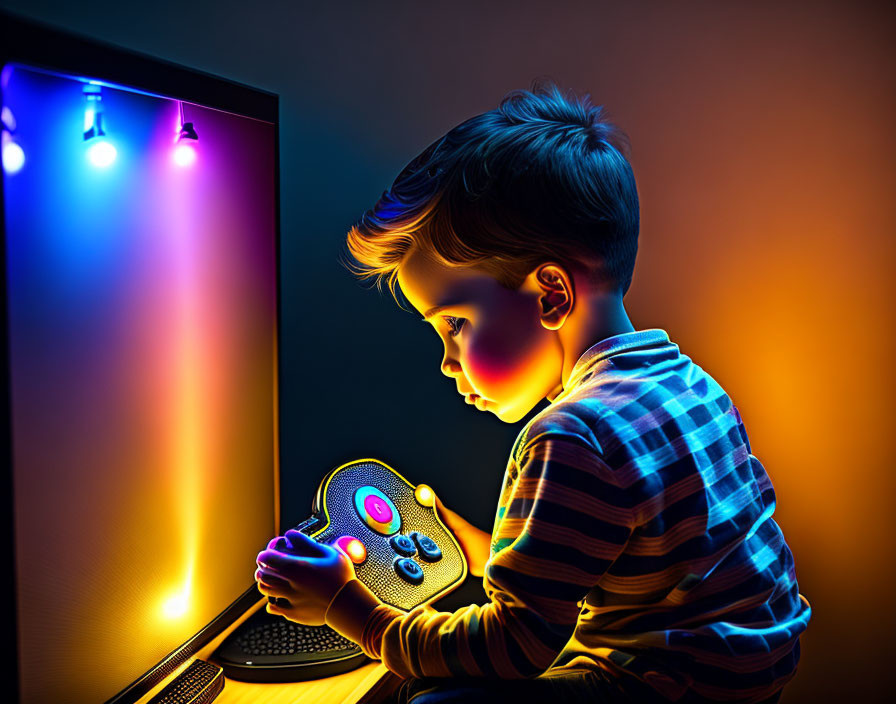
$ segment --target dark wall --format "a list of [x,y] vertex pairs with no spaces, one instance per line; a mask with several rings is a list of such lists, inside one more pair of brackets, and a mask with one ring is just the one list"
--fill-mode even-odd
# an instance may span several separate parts
[[778,519],[795,554],[800,586],[816,611],[803,641],[802,669],[782,701],[879,701],[887,672],[893,623],[894,539],[890,516],[894,485],[890,401],[893,384],[894,179],[896,68],[891,49],[895,15],[881,3],[453,2],[209,3],[3,0],[0,4],[25,16],[278,93],[281,97],[283,364],[281,412],[284,523],[303,519],[320,475],[337,463],[362,456],[382,457],[414,482],[425,481],[476,524],[490,530],[508,451],[518,430],[467,406],[438,368],[442,349],[434,333],[387,299],[359,286],[335,260],[346,230],[418,151],[461,120],[495,106],[503,95],[545,75],[594,98],[631,137],[642,208],[641,250],[627,306],[636,328],[661,327],[726,388],[742,412],[754,449],[778,488]]

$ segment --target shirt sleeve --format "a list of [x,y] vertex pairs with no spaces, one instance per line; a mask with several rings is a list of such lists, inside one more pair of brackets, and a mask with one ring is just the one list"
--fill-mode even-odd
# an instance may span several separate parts
[[618,485],[613,471],[581,437],[551,431],[530,439],[519,454],[519,475],[501,501],[493,545],[504,546],[491,555],[484,572],[484,586],[490,601],[483,605],[472,604],[454,612],[441,612],[426,604],[404,612],[382,603],[372,610],[363,629],[362,648],[372,658],[381,658],[387,668],[401,677],[485,677],[509,679],[535,677],[547,670],[574,632],[583,599],[625,547],[632,533],[634,509],[629,490]]

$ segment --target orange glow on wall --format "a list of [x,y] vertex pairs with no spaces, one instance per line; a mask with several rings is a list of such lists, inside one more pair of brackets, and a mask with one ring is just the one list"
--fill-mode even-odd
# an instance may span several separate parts
[[[651,111],[632,105],[619,120],[632,138],[634,167],[642,205],[642,229],[634,282],[625,302],[636,328],[663,327],[684,351],[719,381],[740,409],[755,454],[767,469],[778,494],[777,518],[794,553],[800,590],[813,606],[813,617],[803,638],[801,666],[781,702],[874,700],[883,687],[892,632],[892,595],[896,587],[896,535],[892,523],[892,498],[896,492],[891,424],[896,336],[892,320],[896,289],[896,204],[894,70],[881,24],[875,25],[873,13],[819,7],[818,11],[754,9],[749,13],[705,13],[698,28],[689,28],[696,14],[687,12],[660,31],[660,17],[639,20],[646,57],[619,80],[630,81],[662,54],[675,58],[637,93],[659,108]],[[612,93],[600,97],[613,107]]]

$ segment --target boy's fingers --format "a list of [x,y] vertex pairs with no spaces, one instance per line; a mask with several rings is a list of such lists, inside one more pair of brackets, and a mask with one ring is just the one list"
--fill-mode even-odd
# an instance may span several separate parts
[[311,625],[324,625],[324,621],[320,617],[319,610],[311,603],[304,600],[297,596],[290,599],[287,605],[275,603],[274,606],[280,610],[279,613],[288,619],[299,623]]
[[286,539],[284,536],[278,536],[269,541],[266,548],[283,552],[287,552],[292,549],[292,545]]
[[290,569],[295,569],[296,563],[300,561],[294,556],[276,550],[266,549],[258,554],[256,562],[259,566],[269,568],[278,572],[284,572]]
[[291,552],[298,555],[310,557],[319,557],[327,554],[325,547],[305,534],[293,529],[286,531],[285,538],[291,543],[292,547]]
[[258,567],[255,572],[254,577],[257,581],[262,581],[268,585],[283,589],[290,588],[290,584],[287,580],[280,577],[271,572],[271,571],[261,567]]
[[268,597],[282,597],[286,598],[286,594],[284,590],[278,588],[261,580],[257,580],[256,586],[259,592]]

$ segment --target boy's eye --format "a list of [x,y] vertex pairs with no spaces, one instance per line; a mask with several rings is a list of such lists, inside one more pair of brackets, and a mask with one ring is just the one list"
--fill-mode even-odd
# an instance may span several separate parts
[[449,335],[453,337],[457,335],[461,330],[466,319],[452,316],[442,316],[448,322],[449,328]]

